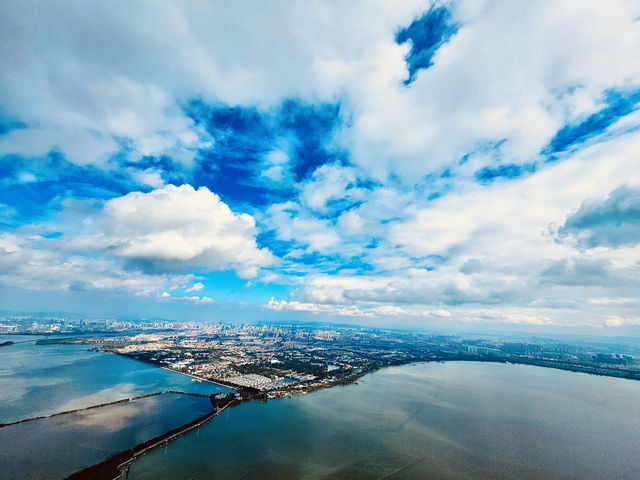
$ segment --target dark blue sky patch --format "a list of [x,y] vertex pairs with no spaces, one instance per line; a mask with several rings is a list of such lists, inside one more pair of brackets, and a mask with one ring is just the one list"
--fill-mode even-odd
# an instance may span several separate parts
[[[134,190],[140,190],[140,186],[132,182],[128,176],[120,172],[106,172],[94,166],[78,166],[67,161],[61,153],[53,152],[43,158],[32,158],[10,155],[0,157],[0,176],[2,183],[0,190],[0,202],[10,205],[17,211],[16,222],[23,223],[45,219],[48,215],[61,209],[61,201],[66,198],[72,198],[106,200],[129,193]],[[22,173],[32,174],[36,179],[32,181],[20,181],[18,177]]]
[[357,188],[366,189],[372,191],[383,186],[383,184],[374,180],[369,178],[365,179],[357,178],[355,187]]
[[345,163],[346,154],[332,149],[330,145],[334,132],[340,123],[340,104],[329,104],[311,105],[302,103],[296,100],[288,100],[283,103],[277,118],[278,129],[287,133],[296,139],[294,165],[293,171],[298,182],[313,172],[317,168],[323,164],[336,162]]
[[[241,107],[222,104],[209,105],[200,100],[193,100],[185,107],[185,111],[198,125],[202,125],[214,139],[214,144],[210,149],[199,151],[199,162],[193,173],[192,182],[196,185],[205,185],[222,197],[224,201],[234,206],[243,205],[258,207],[289,198],[295,194],[295,185],[291,183],[303,180],[318,167],[327,163],[346,163],[346,155],[343,151],[334,149],[332,145],[335,130],[341,123],[339,104],[325,104],[313,105],[289,98],[277,110],[263,111],[253,107]],[[282,149],[283,142],[289,161],[281,167],[289,174],[279,183],[262,176],[262,171],[266,168],[265,159],[270,152]]]
[[190,172],[186,172],[182,166],[174,161],[169,155],[162,155],[160,156],[145,156],[136,161],[124,159],[115,159],[120,165],[142,171],[150,169],[157,171],[164,182],[168,184],[181,185],[190,182],[191,178]]
[[563,126],[555,135],[551,140],[548,146],[543,149],[542,153],[545,155],[551,155],[569,150],[578,146],[593,137],[603,132],[619,119],[631,113],[636,110],[640,101],[640,89],[613,89],[606,92],[605,99],[606,106],[599,111],[576,123]]
[[327,271],[324,273],[333,275],[343,273],[346,271],[356,274],[361,274],[367,272],[371,272],[375,269],[372,265],[363,260],[363,256],[355,256],[347,258],[334,257],[332,263],[336,265],[334,268]]
[[0,136],[4,135],[8,133],[13,130],[17,129],[26,128],[26,124],[16,121],[5,121],[4,122],[2,118],[0,118]]
[[334,275],[347,270],[352,273],[361,273],[373,271],[373,266],[363,260],[361,256],[344,257],[336,254],[329,255],[321,254],[317,252],[307,253],[296,259],[297,264],[312,266],[316,270],[326,274]]
[[260,248],[268,248],[275,256],[282,258],[296,248],[297,248],[293,242],[285,241],[277,238],[277,233],[274,229],[269,231],[261,232],[257,235],[257,243]]
[[272,149],[274,138],[268,117],[253,107],[245,108],[228,106],[223,104],[208,105],[199,100],[194,100],[186,108],[187,114],[198,124],[202,125],[214,139],[215,144],[209,149],[200,151],[198,164],[193,173],[193,184],[204,185],[222,197],[224,201],[235,205],[247,203],[251,205],[265,205],[271,200],[268,189],[255,180],[262,163],[262,158]]
[[484,167],[476,171],[474,175],[477,181],[484,184],[488,184],[498,179],[504,178],[505,179],[512,179],[520,177],[524,175],[532,173],[536,171],[536,166],[532,163],[527,164],[513,164],[501,165],[494,167]]
[[292,189],[286,187],[276,191],[272,191],[256,178],[260,163],[257,157],[248,156],[240,156],[234,153],[226,157],[219,149],[201,152],[199,164],[193,173],[193,184],[206,186],[221,197],[225,202],[233,206],[250,206],[259,207],[293,194]]
[[320,266],[321,270],[327,266],[331,261],[331,256],[321,254],[317,252],[309,252],[311,253],[306,253],[296,258],[296,263],[299,264],[313,266]]
[[414,186],[414,192],[430,201],[435,200],[447,194],[453,190],[456,177],[456,175],[449,167],[443,167],[424,176],[423,182],[419,183]]
[[18,129],[26,128],[28,126],[26,124],[18,120],[10,114],[0,107],[0,136],[4,135],[8,133],[13,130]]
[[325,203],[326,211],[324,212],[315,212],[315,217],[323,219],[336,220],[344,213],[360,206],[365,202],[361,201],[353,201],[347,198],[331,198]]
[[418,70],[430,68],[433,64],[432,60],[437,50],[457,31],[458,27],[455,23],[451,22],[451,13],[446,7],[432,7],[420,17],[415,19],[408,27],[403,28],[396,33],[395,39],[396,43],[401,44],[411,40],[411,49],[406,58],[407,65],[409,72],[409,78],[404,81],[404,85],[410,85],[415,79]]

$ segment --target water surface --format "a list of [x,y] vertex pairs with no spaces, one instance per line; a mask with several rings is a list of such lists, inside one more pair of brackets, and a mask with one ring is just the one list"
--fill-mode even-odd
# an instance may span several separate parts
[[334,388],[288,399],[247,403],[229,410],[200,429],[138,459],[132,464],[129,479],[235,479],[239,478],[296,479],[374,479],[387,478],[432,479],[637,479],[640,468],[640,382],[522,365],[463,362],[420,364],[388,368],[366,376],[358,384]]
[[206,394],[231,390],[227,388],[206,382],[200,382],[192,378],[152,366],[114,354],[99,352],[88,352],[87,345],[35,345],[35,340],[43,337],[8,335],[0,335],[0,343],[10,339],[16,344],[0,348],[0,424],[35,416],[51,414],[166,390],[175,390]]
[[126,450],[181,426],[210,412],[212,408],[210,398],[168,393],[100,407],[0,427],[0,480],[37,479],[47,480],[66,477],[77,471],[103,461],[112,454]]

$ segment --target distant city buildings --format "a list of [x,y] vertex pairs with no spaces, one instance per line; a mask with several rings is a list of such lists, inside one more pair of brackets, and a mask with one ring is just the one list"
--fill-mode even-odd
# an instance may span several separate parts
[[420,361],[474,360],[522,363],[611,376],[640,379],[640,347],[633,344],[613,344],[577,339],[573,341],[549,339],[436,334],[367,328],[302,325],[283,325],[176,322],[159,321],[79,320],[52,318],[0,318],[0,332],[8,334],[32,334],[50,337],[44,342],[97,344],[106,350],[200,378],[255,392],[268,392],[270,396],[286,395],[353,381],[368,372],[382,367]]

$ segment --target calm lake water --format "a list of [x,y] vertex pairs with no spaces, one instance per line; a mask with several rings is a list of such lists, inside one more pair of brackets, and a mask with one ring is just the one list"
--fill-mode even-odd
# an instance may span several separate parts
[[173,390],[207,394],[231,390],[208,382],[199,382],[192,378],[112,354],[87,351],[88,346],[76,345],[35,345],[36,339],[43,337],[7,335],[0,335],[0,343],[9,340],[16,344],[0,348],[0,424],[27,418],[76,409],[160,391]]
[[[408,365],[385,369],[366,376],[357,384],[329,389],[293,398],[243,404],[227,411],[207,424],[137,459],[130,468],[129,479],[218,479],[235,478],[298,479],[380,479],[384,478],[455,479],[637,479],[640,468],[640,382],[520,365],[459,362]],[[87,346],[34,345],[35,337],[0,336],[0,340],[27,341],[0,349],[0,423],[98,404],[148,393],[171,389],[208,394],[226,389],[115,355],[87,351]]]
[[637,479],[640,471],[640,382],[520,365],[460,362],[409,365],[385,369],[367,376],[357,384],[325,390],[293,398],[243,404],[226,412],[201,428],[139,458],[130,466],[129,479],[299,479],[382,479]]
[[38,480],[62,479],[81,469],[97,464],[113,454],[133,447],[183,425],[210,412],[212,408],[210,398],[168,393],[110,405],[10,425],[0,428],[0,480],[17,480],[21,479]]

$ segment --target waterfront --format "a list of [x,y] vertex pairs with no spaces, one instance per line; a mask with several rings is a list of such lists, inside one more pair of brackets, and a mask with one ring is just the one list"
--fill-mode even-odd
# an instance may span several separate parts
[[156,449],[132,463],[129,478],[138,480],[162,478],[307,478],[368,478],[501,479],[568,479],[635,478],[640,466],[638,454],[640,382],[523,365],[464,362],[419,364],[387,368],[366,376],[356,384],[328,389],[297,397],[242,404],[229,410],[201,428],[170,443],[166,449]]
[[[265,402],[254,401],[231,408],[207,424],[137,458],[131,465],[129,478],[142,480],[156,478],[310,478],[398,478],[561,479],[634,478],[640,466],[637,450],[640,382],[523,365],[477,362],[432,362],[385,368],[361,378],[358,383]],[[0,373],[4,388],[0,392],[0,421],[4,422],[99,404],[168,389],[208,394],[227,389],[113,354],[87,351],[87,345],[34,345],[35,337],[9,336],[15,343],[0,350]]]
[[115,401],[165,390],[176,390],[194,393],[208,394],[231,390],[211,383],[198,381],[192,378],[109,353],[89,352],[86,345],[35,345],[36,336],[0,335],[0,342],[8,340],[17,342],[0,350],[0,424],[32,417],[51,414]]

